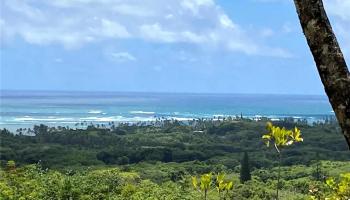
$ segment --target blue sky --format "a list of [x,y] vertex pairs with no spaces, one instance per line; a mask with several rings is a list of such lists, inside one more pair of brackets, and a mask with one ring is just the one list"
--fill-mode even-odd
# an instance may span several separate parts
[[[116,0],[2,0],[0,25],[1,31],[1,89],[34,90],[68,90],[170,92],[239,93],[315,94],[324,94],[323,87],[318,76],[314,63],[301,30],[292,0]],[[325,6],[348,63],[350,54],[350,0],[326,0]]]

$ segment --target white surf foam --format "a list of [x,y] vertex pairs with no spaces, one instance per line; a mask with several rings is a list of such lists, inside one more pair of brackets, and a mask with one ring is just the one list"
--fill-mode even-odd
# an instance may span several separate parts
[[150,114],[155,114],[155,112],[149,111],[131,111],[128,113],[135,114],[147,114],[152,115]]
[[53,116],[50,116],[46,118],[37,118],[26,116],[24,117],[20,117],[14,118],[14,121],[24,121],[22,122],[29,121],[71,121],[75,119],[69,118],[57,118]]
[[90,114],[100,114],[103,112],[100,110],[91,110],[87,112]]

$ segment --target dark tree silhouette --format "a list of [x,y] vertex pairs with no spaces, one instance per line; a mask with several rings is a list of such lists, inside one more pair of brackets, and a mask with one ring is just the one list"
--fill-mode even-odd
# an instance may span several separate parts
[[241,183],[243,183],[249,180],[251,180],[250,168],[249,161],[248,153],[246,152],[245,151],[243,157],[241,161],[240,179]]
[[311,51],[327,95],[338,120],[344,136],[350,149],[350,74],[343,55],[324,8],[322,0],[294,0],[294,1],[301,25],[309,47]]

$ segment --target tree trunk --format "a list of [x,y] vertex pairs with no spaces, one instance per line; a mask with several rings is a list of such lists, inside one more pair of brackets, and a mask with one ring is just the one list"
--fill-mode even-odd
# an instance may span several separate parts
[[281,163],[282,155],[280,151],[279,154],[279,158],[278,173],[277,183],[276,192],[276,200],[279,200],[279,194],[280,180],[281,167]]
[[314,58],[319,74],[327,95],[334,111],[348,145],[350,149],[350,74],[340,48],[325,11],[322,0],[294,0],[294,1],[301,25],[308,44]]

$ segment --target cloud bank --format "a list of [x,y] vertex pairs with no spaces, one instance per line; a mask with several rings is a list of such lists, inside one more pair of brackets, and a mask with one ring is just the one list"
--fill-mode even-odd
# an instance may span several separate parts
[[[119,40],[142,40],[154,43],[183,43],[195,45],[199,45],[203,48],[216,49],[223,49],[234,52],[239,52],[249,55],[255,55],[285,57],[291,57],[290,53],[283,49],[269,46],[253,39],[254,35],[228,17],[222,9],[212,0],[137,0],[52,0],[48,1],[40,0],[4,0],[3,12],[0,22],[2,40],[9,41],[18,37],[33,45],[44,45],[57,44],[62,45],[66,48],[78,48],[90,43],[106,40],[114,40],[117,44]],[[266,36],[272,33],[265,31]]]

